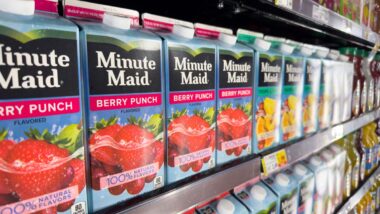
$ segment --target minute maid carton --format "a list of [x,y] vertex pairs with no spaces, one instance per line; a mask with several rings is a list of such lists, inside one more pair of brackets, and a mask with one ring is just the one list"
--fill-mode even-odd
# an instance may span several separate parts
[[252,49],[239,43],[236,43],[236,36],[224,33],[222,28],[218,28],[214,27],[213,30],[219,32],[217,47],[218,52],[217,77],[217,165],[246,155],[251,154],[252,130],[252,115],[253,81],[253,72],[254,66],[253,61],[254,53]]
[[240,188],[234,191],[235,196],[249,209],[250,213],[255,214],[276,214],[279,205],[277,196],[263,183],[259,181],[252,184],[247,185],[246,187]]
[[297,193],[298,188],[297,181],[292,175],[291,169],[290,168],[283,171],[264,179],[264,183],[270,187],[273,192],[277,195],[278,199],[277,213],[284,214],[297,214],[298,204],[298,191]]
[[[165,181],[163,164],[165,147],[163,135],[164,123],[163,72],[161,39],[152,33],[135,29],[138,25],[139,15],[137,11],[106,6],[85,2],[68,0],[65,4],[65,15],[73,19],[80,26],[81,32],[80,37],[85,71],[84,73],[87,122],[88,126],[88,148],[91,158],[90,170],[91,174],[91,187],[90,191],[92,199],[91,211],[96,211],[163,186]],[[89,21],[80,20],[84,18]]]
[[[319,127],[318,115],[318,111],[320,88],[320,82],[322,67],[322,61],[312,56],[305,59],[305,73],[304,77],[303,100],[302,120],[303,132],[304,135],[308,135],[313,133],[317,131]],[[312,53],[316,52],[314,46],[306,45]]]
[[167,146],[168,150],[167,157],[167,168],[168,182],[171,183],[214,167],[215,165],[215,120],[216,98],[216,46],[214,41],[206,38],[213,38],[215,32],[209,29],[197,28],[197,37],[194,37],[194,31],[193,24],[179,20],[171,19],[150,14],[143,14],[144,28],[158,32],[163,39],[164,52],[165,58],[165,81],[166,103],[166,120]]
[[0,10],[0,183],[0,213],[71,213],[76,210],[82,213],[87,212],[84,153],[83,144],[83,123],[81,103],[81,82],[79,67],[78,36],[79,32],[77,27],[69,21],[59,17],[57,10],[58,1],[34,1],[16,0],[10,1],[2,0]]
[[197,213],[202,214],[248,214],[250,213],[248,209],[237,199],[234,196],[227,192],[225,192],[216,198],[201,205],[196,208]]
[[298,184],[298,213],[301,214],[312,214],[313,210],[313,206],[315,183],[315,179],[313,174],[311,170],[307,168],[304,164],[300,163],[297,163],[293,168],[293,177],[297,180]]
[[281,53],[276,49],[271,49],[271,43],[262,39],[263,38],[263,34],[240,29],[237,31],[238,41],[255,49],[254,83],[253,85],[255,89],[254,95],[253,112],[254,117],[255,117],[253,129],[254,132],[253,137],[253,149],[254,153],[258,153],[278,145],[280,140],[279,135],[279,129],[281,110],[282,73],[283,63],[283,58]]

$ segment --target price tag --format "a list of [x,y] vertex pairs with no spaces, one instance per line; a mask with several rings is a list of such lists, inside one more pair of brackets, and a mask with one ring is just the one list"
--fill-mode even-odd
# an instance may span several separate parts
[[325,24],[327,24],[329,20],[329,15],[328,11],[324,8],[318,5],[313,5],[312,16],[312,18],[316,20]]
[[292,8],[293,2],[293,0],[275,0],[275,5],[284,7],[288,9],[292,9],[293,7]]
[[287,165],[288,163],[287,154],[285,149],[283,149],[265,156],[262,159],[262,163],[264,176],[266,176],[271,173]]
[[343,125],[339,125],[334,127],[333,127],[331,131],[331,135],[333,139],[333,141],[337,140],[343,137],[344,135],[344,129]]

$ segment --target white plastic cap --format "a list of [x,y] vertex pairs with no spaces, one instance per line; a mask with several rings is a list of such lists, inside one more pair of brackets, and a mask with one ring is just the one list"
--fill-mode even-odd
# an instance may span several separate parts
[[230,45],[232,45],[236,44],[237,37],[233,35],[229,34],[221,33],[219,35],[219,40]]
[[116,28],[127,30],[130,29],[131,22],[130,18],[126,17],[117,16],[112,14],[106,13],[105,13],[103,17],[103,24],[104,24],[111,27]]
[[318,166],[322,164],[322,161],[320,157],[314,155],[314,157],[313,155],[310,159],[310,163],[315,166]]
[[300,48],[300,53],[304,56],[310,56],[312,55],[314,50],[313,49],[308,47],[304,45],[303,44]]
[[294,51],[294,47],[290,45],[286,44],[285,45],[284,43],[280,45],[280,51],[286,54],[290,54]]
[[349,57],[345,55],[340,55],[339,58],[340,61],[348,62],[349,61]]
[[35,4],[34,0],[0,0],[0,11],[11,13],[19,15],[29,16],[34,14],[35,8]]
[[339,51],[337,50],[330,50],[329,55],[328,53],[328,58],[335,60],[337,60],[340,55]]
[[267,191],[262,186],[258,185],[254,185],[251,189],[250,192],[253,198],[258,201],[263,201],[267,196]]
[[193,28],[189,28],[181,25],[174,25],[173,28],[173,34],[189,39],[192,39],[194,36],[194,30]]
[[270,49],[271,43],[266,41],[265,40],[260,38],[256,38],[255,41],[254,46],[262,50],[266,51]]
[[280,186],[284,186],[284,187],[288,186],[288,185],[290,182],[289,177],[286,175],[282,173],[280,173],[276,175],[275,179],[276,181]]
[[321,58],[325,58],[328,54],[329,53],[329,49],[324,47],[316,46],[316,50],[315,53],[317,57]]
[[235,210],[235,207],[233,203],[227,199],[222,199],[218,202],[217,207],[217,212],[221,214],[233,214]]
[[327,150],[324,150],[321,154],[322,157],[327,161],[332,160],[333,159],[333,155],[331,151]]
[[297,164],[294,166],[294,170],[296,174],[300,176],[304,176],[307,172],[307,168],[303,165],[301,164]]

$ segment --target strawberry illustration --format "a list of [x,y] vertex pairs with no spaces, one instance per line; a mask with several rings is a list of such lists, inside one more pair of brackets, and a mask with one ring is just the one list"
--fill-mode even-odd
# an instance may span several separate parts
[[101,190],[100,185],[100,178],[101,178],[107,175],[107,174],[103,168],[97,167],[93,165],[92,164],[91,171],[91,185],[92,189],[97,190]]
[[154,157],[154,162],[157,162],[159,166],[159,168],[161,168],[163,164],[164,160],[164,145],[163,143],[159,141],[155,141],[153,147],[153,152],[155,159]]
[[19,199],[13,194],[1,194],[0,197],[0,206],[7,205],[5,204],[10,204],[14,202],[17,202]]
[[[111,175],[116,174],[122,172],[122,168],[119,166],[118,165],[114,166],[109,165],[105,164],[103,164],[103,167],[105,171],[108,175]],[[112,195],[119,195],[123,193],[126,187],[125,183],[117,186],[111,187],[108,189],[109,191]]]
[[[98,143],[100,139],[110,139],[110,140],[114,139],[118,132],[120,131],[121,127],[120,125],[115,123],[119,120],[115,117],[111,117],[108,121],[103,119],[99,122],[95,124],[95,128],[92,130],[93,134],[91,136],[89,140],[89,144],[93,146],[97,144]],[[91,152],[91,156],[100,161],[109,165],[117,165],[116,154],[117,153],[115,149],[109,146],[105,145],[105,146],[100,147],[92,151]],[[101,138],[103,137],[109,137],[107,138]]]
[[[72,180],[69,184],[68,187],[77,186],[79,194],[84,188],[85,186],[85,168],[84,161],[77,158],[74,159],[70,161],[70,163],[71,168],[74,170],[74,175]],[[66,202],[58,205],[57,209],[59,212],[63,212],[70,209],[73,204],[74,204],[75,200],[71,200],[71,201]]]
[[53,206],[54,207],[50,207],[46,209],[33,213],[35,214],[57,214],[57,207]]
[[145,180],[144,178],[140,178],[140,179],[135,180],[128,183],[127,184],[126,188],[129,194],[134,195],[140,193],[144,188],[145,184]]
[[[51,144],[44,140],[31,139],[27,139],[15,145],[10,153],[7,157],[6,160],[13,168],[22,173],[7,174],[9,181],[9,185],[12,190],[17,193],[21,200],[32,198],[41,195],[56,191],[61,189],[65,179],[68,163],[58,164],[54,166],[54,162],[59,159],[69,157],[69,151],[60,148],[56,145]],[[53,166],[45,170],[46,164]]]
[[[0,161],[4,161],[13,147],[14,147],[15,143],[14,141],[5,139],[5,138],[7,135],[7,131],[4,129],[0,131]],[[12,192],[8,186],[9,181],[8,180],[6,177],[5,172],[4,172],[0,170],[0,194],[8,194]]]

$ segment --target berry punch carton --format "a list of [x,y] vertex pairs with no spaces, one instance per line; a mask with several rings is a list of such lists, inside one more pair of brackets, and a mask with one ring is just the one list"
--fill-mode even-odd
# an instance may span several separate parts
[[[302,112],[303,114],[302,118],[303,134],[305,135],[309,135],[316,132],[318,129],[318,109],[320,86],[320,80],[322,67],[322,63],[319,59],[312,57],[308,57],[304,60],[306,64],[304,80],[303,99],[303,108]],[[304,45],[313,53],[316,52],[314,46],[308,45]]]
[[86,115],[88,130],[87,144],[91,159],[90,167],[91,179],[91,194],[92,200],[91,207],[92,211],[97,211],[133,197],[153,190],[163,186],[165,181],[163,164],[165,147],[163,135],[164,120],[163,83],[161,39],[153,33],[137,29],[139,15],[137,11],[111,7],[80,1],[73,1],[67,0],[65,4],[65,16],[73,19],[80,27],[80,37],[84,63],[85,97],[87,110]]
[[239,188],[235,188],[234,195],[249,209],[251,214],[276,214],[279,205],[277,196],[263,183],[261,181],[257,181],[247,185],[243,185]]
[[278,198],[278,202],[279,206],[278,205],[277,213],[297,214],[298,206],[298,184],[297,180],[293,176],[292,169],[288,168],[280,172],[265,179],[263,182],[271,188]]
[[77,209],[83,213],[87,212],[84,153],[83,144],[83,122],[81,104],[81,88],[79,64],[78,39],[78,28],[69,21],[59,17],[57,10],[58,1],[30,1],[20,0],[8,1],[2,0],[0,10],[0,165],[0,213],[71,213]]
[[271,42],[265,41],[263,38],[263,34],[241,29],[237,30],[238,41],[249,46],[255,50],[254,81],[253,85],[255,89],[254,95],[253,112],[255,116],[253,130],[255,134],[253,134],[253,152],[258,153],[278,145],[279,141],[279,124],[281,112],[281,102],[282,79],[283,59],[282,54],[274,49],[271,49]]
[[198,214],[212,214],[210,213],[219,214],[248,214],[250,213],[248,209],[236,198],[234,196],[227,192],[225,192],[217,197],[197,207],[196,209]]
[[196,24],[196,26],[200,26],[214,32],[218,36],[217,47],[217,83],[217,137],[216,141],[217,155],[216,163],[221,164],[246,155],[251,154],[252,126],[253,68],[254,53],[252,49],[239,43],[236,43],[236,36],[232,35],[232,31],[222,28]]
[[150,14],[142,14],[144,28],[157,32],[163,39],[163,45],[165,57],[165,82],[166,104],[166,136],[168,152],[167,155],[167,175],[168,183],[174,182],[214,167],[215,163],[215,120],[216,98],[216,46],[214,41],[198,37],[194,37],[194,29],[192,23],[182,21]]

